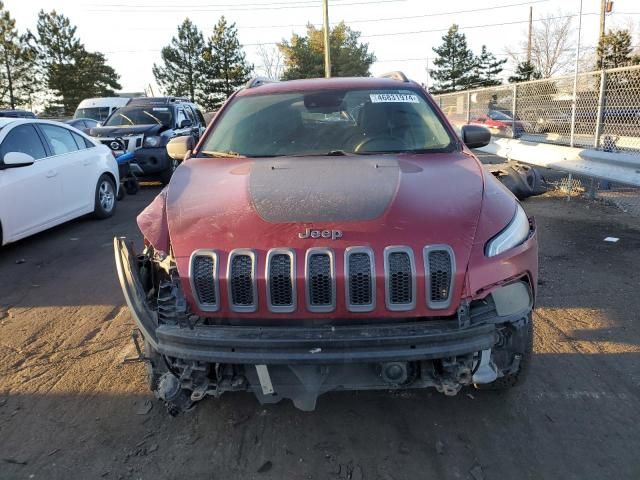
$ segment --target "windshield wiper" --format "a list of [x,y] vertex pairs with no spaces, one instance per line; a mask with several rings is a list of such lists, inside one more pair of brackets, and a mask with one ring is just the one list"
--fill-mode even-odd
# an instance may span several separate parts
[[200,153],[210,157],[219,158],[247,158],[246,156],[232,151],[201,151]]

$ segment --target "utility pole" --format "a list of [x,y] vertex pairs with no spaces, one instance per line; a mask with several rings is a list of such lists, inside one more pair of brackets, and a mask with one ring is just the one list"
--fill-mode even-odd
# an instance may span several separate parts
[[[606,17],[606,13],[611,13],[613,6],[613,1],[605,0],[601,0],[600,17],[599,33],[598,42],[599,46],[606,33],[605,29]],[[604,69],[603,59],[603,55],[600,53],[598,60],[598,64],[600,67],[600,69]]]
[[531,62],[532,40],[533,17],[533,8],[534,7],[530,6],[529,19],[528,41],[527,52],[527,62],[530,66]]
[[324,34],[324,52],[325,74],[325,78],[331,78],[331,67],[330,52],[329,35],[330,31],[328,9],[328,0],[323,0],[323,12]]
[[575,138],[575,126],[577,102],[578,74],[579,69],[581,34],[581,30],[583,7],[583,0],[580,0],[577,43],[576,54],[573,89],[572,113],[571,117],[570,140],[570,146],[574,148]]

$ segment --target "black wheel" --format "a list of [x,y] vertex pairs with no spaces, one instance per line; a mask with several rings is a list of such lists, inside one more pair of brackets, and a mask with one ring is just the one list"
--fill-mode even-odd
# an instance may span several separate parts
[[161,183],[165,186],[169,183],[172,176],[174,172],[178,165],[178,161],[171,158],[169,167],[164,171],[160,174],[160,179]]
[[116,190],[114,182],[111,177],[104,173],[98,180],[96,188],[95,197],[94,216],[101,219],[111,217],[115,211],[117,199],[116,196]]
[[127,194],[130,195],[135,195],[139,190],[139,181],[134,177],[132,178],[126,179],[124,182],[124,190],[125,188]]
[[124,198],[126,194],[126,192],[124,187],[121,183],[119,190],[118,191],[117,197],[116,197],[118,201],[122,201]]
[[479,384],[474,386],[479,390],[507,390],[519,384],[523,383],[528,373],[533,351],[533,317],[530,315],[526,326],[524,330],[525,335],[523,348],[519,351],[515,353],[520,355],[519,363],[516,371],[505,375],[488,384]]

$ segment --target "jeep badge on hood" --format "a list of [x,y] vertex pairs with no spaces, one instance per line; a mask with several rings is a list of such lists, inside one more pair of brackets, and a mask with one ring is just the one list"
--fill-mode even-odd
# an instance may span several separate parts
[[299,233],[298,235],[300,239],[314,238],[329,238],[333,240],[339,239],[343,237],[343,232],[340,230],[316,230],[307,228],[304,233]]

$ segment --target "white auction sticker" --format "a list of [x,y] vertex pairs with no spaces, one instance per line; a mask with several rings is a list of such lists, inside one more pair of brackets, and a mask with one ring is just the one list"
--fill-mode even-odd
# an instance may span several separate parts
[[418,95],[398,93],[385,93],[383,94],[370,94],[371,102],[374,103],[419,103]]

